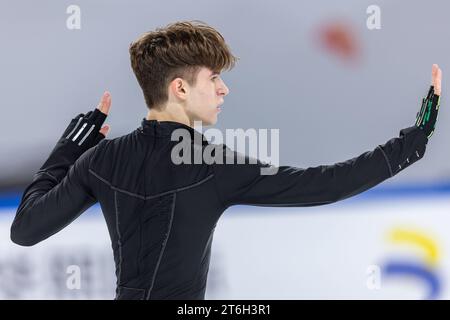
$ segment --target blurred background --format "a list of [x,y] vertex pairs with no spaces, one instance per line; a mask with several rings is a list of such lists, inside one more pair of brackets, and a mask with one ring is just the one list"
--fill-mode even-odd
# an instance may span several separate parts
[[[136,129],[147,112],[142,94],[129,63],[128,45],[144,32],[181,20],[201,20],[218,29],[240,61],[232,71],[223,73],[222,77],[229,89],[216,129],[280,129],[280,164],[305,167],[336,163],[354,157],[398,136],[400,130],[413,125],[423,97],[430,86],[432,63],[438,63],[443,72],[441,107],[436,131],[428,144],[424,158],[392,178],[363,194],[331,205],[307,208],[270,208],[235,206],[225,211],[216,229],[206,299],[450,299],[450,257],[449,213],[450,205],[450,150],[448,146],[450,115],[447,106],[450,45],[445,36],[450,27],[450,1],[372,1],[358,0],[328,1],[258,0],[130,1],[109,0],[43,1],[1,0],[0,5],[0,107],[0,299],[113,299],[115,294],[114,266],[110,241],[99,205],[95,205],[62,231],[33,247],[19,247],[9,240],[9,230],[23,191],[46,158],[73,116],[94,108],[105,90],[112,92],[112,107],[107,122],[112,128],[107,138],[112,139]],[[81,274],[81,287],[73,288],[71,278],[78,267]],[[80,10],[80,28],[72,28],[74,10]]]

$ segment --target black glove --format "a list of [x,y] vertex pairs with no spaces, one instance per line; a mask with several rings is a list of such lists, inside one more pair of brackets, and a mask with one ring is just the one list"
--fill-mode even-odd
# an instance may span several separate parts
[[440,96],[434,94],[434,86],[432,85],[429,90],[428,94],[426,98],[422,99],[422,103],[421,110],[417,113],[415,125],[424,131],[424,132],[429,139],[433,135],[438,115],[439,108],[440,104]]
[[99,132],[107,116],[98,109],[93,110],[95,111],[90,111],[85,115],[82,113],[72,119],[70,123],[46,160],[37,173],[43,171],[50,174],[52,176],[59,182],[63,179],[66,174],[68,169],[84,152],[98,144],[106,136]]
[[77,116],[73,118],[71,122],[64,132],[60,140],[67,140],[69,143],[74,144],[79,147],[82,153],[92,147],[98,144],[106,136],[99,132],[107,116],[98,109],[97,108],[93,111],[90,111],[85,115],[82,113]]

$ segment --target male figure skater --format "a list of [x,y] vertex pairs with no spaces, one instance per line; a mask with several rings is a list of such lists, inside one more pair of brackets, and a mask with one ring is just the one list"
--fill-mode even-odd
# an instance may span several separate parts
[[[111,96],[106,92],[96,110],[74,117],[52,152],[24,192],[11,228],[11,241],[24,246],[31,246],[49,237],[62,229],[92,205],[99,201],[110,234],[116,267],[117,284],[116,299],[204,299],[213,235],[218,219],[228,207],[238,204],[293,207],[324,205],[356,195],[395,175],[423,157],[427,143],[435,128],[441,87],[441,71],[437,65],[432,66],[432,84],[413,125],[400,131],[400,136],[345,162],[308,168],[280,166],[275,174],[261,174],[261,169],[268,166],[260,161],[253,162],[246,156],[245,164],[227,161],[211,163],[174,163],[170,152],[180,142],[170,138],[176,129],[185,129],[192,138],[189,143],[197,148],[207,148],[209,143],[200,132],[193,128],[194,120],[209,125],[216,123],[219,109],[229,91],[220,77],[220,72],[233,66],[235,59],[220,33],[206,24],[197,21],[173,23],[145,34],[130,45],[131,65],[143,92],[149,112],[141,122],[141,126],[130,133],[114,139],[104,139],[110,127],[103,125],[111,104]],[[221,144],[224,158],[243,156]]]

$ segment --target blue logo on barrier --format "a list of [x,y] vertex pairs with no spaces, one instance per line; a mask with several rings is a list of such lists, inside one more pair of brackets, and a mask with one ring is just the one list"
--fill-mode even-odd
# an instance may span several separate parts
[[438,299],[442,290],[442,280],[437,271],[437,266],[440,256],[437,244],[432,237],[421,232],[397,228],[390,233],[390,242],[399,245],[405,245],[412,246],[419,249],[424,253],[422,259],[409,259],[398,257],[387,259],[381,268],[383,279],[396,277],[404,279],[410,278],[422,281],[426,285],[428,290],[425,299]]

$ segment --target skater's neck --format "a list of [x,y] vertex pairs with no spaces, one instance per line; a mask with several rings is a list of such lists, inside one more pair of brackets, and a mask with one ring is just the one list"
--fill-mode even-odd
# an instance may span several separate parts
[[189,118],[185,112],[183,107],[179,105],[170,105],[168,104],[163,107],[156,109],[151,109],[147,114],[146,119],[149,120],[166,121],[170,121],[182,123],[188,126],[193,127],[193,121]]

